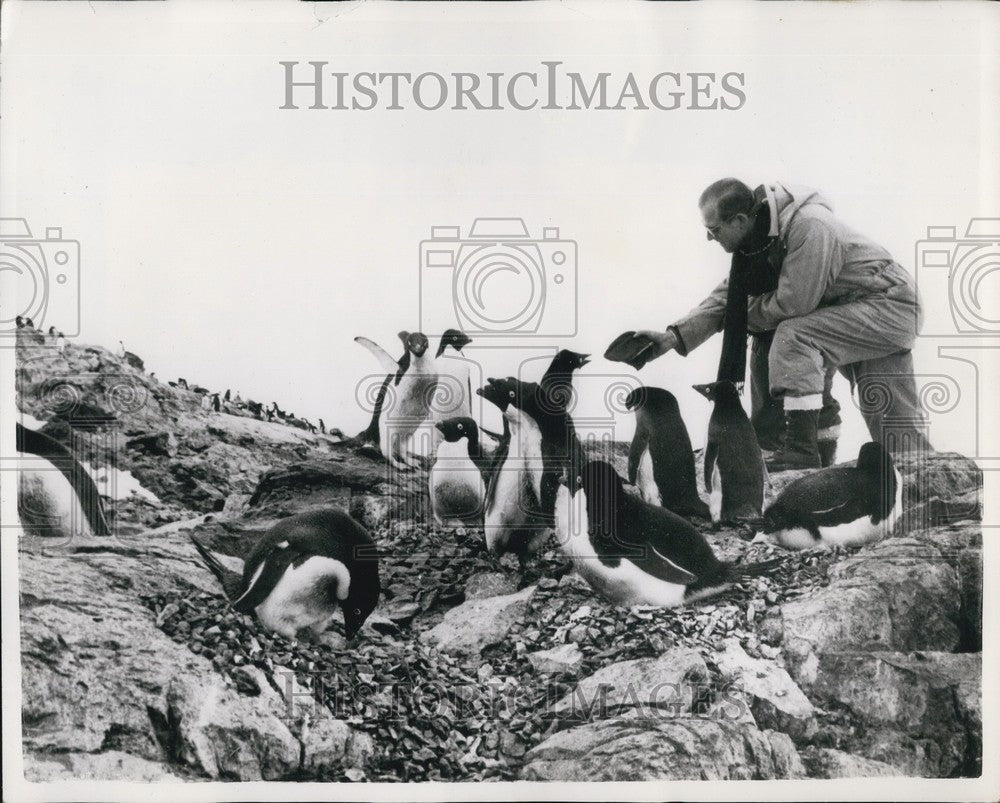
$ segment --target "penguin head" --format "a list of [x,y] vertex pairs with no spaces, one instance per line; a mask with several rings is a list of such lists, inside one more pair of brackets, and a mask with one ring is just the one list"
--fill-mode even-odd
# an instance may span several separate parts
[[427,350],[429,342],[426,336],[420,332],[415,332],[409,334],[406,338],[406,349],[416,357],[421,357]]
[[351,580],[349,594],[341,603],[344,620],[345,634],[348,639],[353,638],[376,607],[380,592],[380,582],[378,568],[378,555],[373,544],[356,547],[358,554],[350,569]]
[[532,395],[537,384],[525,383],[511,376],[503,379],[488,378],[486,387],[479,391],[482,396],[498,406],[503,412],[510,406],[523,410],[527,397]]
[[891,457],[881,444],[873,441],[861,445],[856,465],[859,470],[870,473],[877,477],[884,471],[891,475],[895,466]]
[[472,339],[461,330],[449,328],[442,334],[438,349],[436,356],[440,357],[448,346],[454,348],[456,352],[461,352],[462,348],[472,342]]
[[676,407],[677,403],[675,396],[664,388],[648,386],[643,386],[630,391],[624,402],[626,409],[637,412],[642,409],[660,409],[670,406]]
[[550,366],[550,370],[554,369],[569,372],[581,368],[590,362],[590,355],[577,352],[567,349],[561,349],[555,356]]
[[694,385],[692,387],[709,401],[716,402],[723,400],[739,400],[739,394],[734,383],[730,381],[719,381],[710,383]]
[[498,407],[503,413],[508,408],[510,401],[507,390],[503,385],[501,380],[497,380],[489,377],[485,386],[476,390],[476,394]]
[[477,440],[477,426],[474,420],[468,417],[456,417],[438,422],[434,425],[443,435],[446,441],[452,443],[457,442],[464,438],[468,438],[471,442]]

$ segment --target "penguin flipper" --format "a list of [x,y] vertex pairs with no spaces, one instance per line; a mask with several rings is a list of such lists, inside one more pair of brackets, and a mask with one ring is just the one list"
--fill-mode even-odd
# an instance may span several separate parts
[[400,367],[397,360],[393,359],[384,349],[373,341],[363,336],[354,337],[354,341],[369,351],[377,360],[387,374],[396,374]]
[[193,536],[189,537],[202,559],[206,567],[219,581],[227,597],[231,600],[239,596],[242,584],[242,577],[237,573],[225,567],[214,554],[201,544]]
[[657,550],[655,546],[649,545],[646,554],[639,564],[643,570],[665,582],[686,586],[694,584],[698,579],[696,575],[674,562]]
[[706,491],[711,493],[713,489],[713,484],[712,479],[714,467],[719,453],[719,443],[710,439],[705,448],[704,463],[704,480]]
[[232,601],[233,609],[249,615],[262,603],[266,600],[293,561],[299,560],[303,557],[299,550],[290,547],[286,540],[273,545],[262,558],[242,595]]

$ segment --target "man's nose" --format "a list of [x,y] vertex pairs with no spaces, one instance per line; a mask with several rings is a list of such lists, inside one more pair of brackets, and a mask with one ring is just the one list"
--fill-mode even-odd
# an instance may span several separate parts
[[714,240],[714,238],[711,232],[706,230],[706,240],[710,242]]

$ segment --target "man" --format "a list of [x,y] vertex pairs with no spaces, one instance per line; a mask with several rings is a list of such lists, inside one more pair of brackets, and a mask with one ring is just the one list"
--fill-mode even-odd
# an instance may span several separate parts
[[[733,257],[730,275],[700,304],[664,332],[637,332],[654,342],[649,352],[654,358],[674,349],[685,356],[716,332],[726,329],[718,378],[742,383],[745,371],[747,333],[756,335],[751,364],[754,421],[766,442],[773,434],[768,429],[783,404],[784,436],[769,463],[772,470],[820,467],[818,436],[822,408],[825,428],[839,423],[838,408],[829,391],[834,369],[839,370],[857,386],[862,412],[872,437],[892,451],[930,448],[918,426],[922,420],[915,387],[910,350],[923,318],[913,278],[884,249],[837,219],[828,203],[814,190],[775,183],[752,190],[742,182],[730,177],[711,184],[698,201],[707,235]],[[891,422],[891,436],[884,425]]]

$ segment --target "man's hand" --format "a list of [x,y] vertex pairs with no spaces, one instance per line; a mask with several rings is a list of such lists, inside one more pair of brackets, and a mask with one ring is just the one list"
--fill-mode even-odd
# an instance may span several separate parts
[[634,360],[628,363],[637,370],[650,361],[657,358],[679,346],[677,336],[670,330],[664,331],[642,330],[636,332],[636,337],[647,339],[652,343],[647,349],[637,354]]

